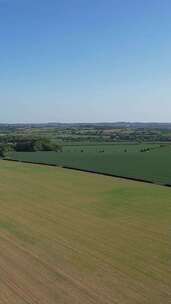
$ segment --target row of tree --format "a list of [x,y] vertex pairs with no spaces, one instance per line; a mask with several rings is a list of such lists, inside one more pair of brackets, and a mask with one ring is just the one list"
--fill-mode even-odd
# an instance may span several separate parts
[[62,151],[62,146],[51,141],[50,139],[46,138],[40,138],[36,139],[21,139],[11,143],[11,142],[1,144],[0,147],[0,157],[4,157],[8,155],[8,153],[13,151],[20,152],[27,152],[46,151],[54,151],[59,152],[57,151]]

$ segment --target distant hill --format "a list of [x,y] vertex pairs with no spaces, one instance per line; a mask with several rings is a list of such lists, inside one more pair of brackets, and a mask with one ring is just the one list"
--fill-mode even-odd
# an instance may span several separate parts
[[49,123],[16,123],[14,124],[0,123],[0,128],[29,128],[27,127],[34,128],[46,128],[44,127],[51,128],[55,128],[53,127],[60,128],[77,128],[75,127],[84,128],[90,128],[94,127],[98,128],[131,128],[136,129],[138,128],[143,129],[141,128],[148,129],[166,129],[171,130],[171,123],[163,123],[151,122],[147,123],[141,122],[109,122],[89,123],[64,123],[53,122]]

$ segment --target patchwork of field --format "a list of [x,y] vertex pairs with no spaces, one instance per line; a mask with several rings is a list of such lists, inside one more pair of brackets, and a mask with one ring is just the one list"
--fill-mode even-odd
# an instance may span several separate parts
[[171,300],[171,197],[171,192],[170,188],[130,181],[124,181],[120,179],[69,170],[60,168],[4,161],[0,161],[0,303],[21,304],[54,304],[58,303],[75,304],[86,304],[90,303],[99,304],[153,304],[169,304]]
[[85,170],[94,171],[98,173],[104,173],[145,180],[163,184],[167,184],[171,185],[171,145],[162,146],[159,144],[117,144],[113,145],[100,145],[64,146],[62,153],[58,152],[20,152],[14,153],[10,156],[16,160],[51,164],[55,164],[61,166],[65,166]]

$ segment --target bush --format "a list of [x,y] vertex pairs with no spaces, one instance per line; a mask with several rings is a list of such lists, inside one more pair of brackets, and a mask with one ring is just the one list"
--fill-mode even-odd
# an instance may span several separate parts
[[9,154],[8,153],[14,150],[14,146],[11,144],[4,144],[0,146],[0,157],[4,158],[5,157]]

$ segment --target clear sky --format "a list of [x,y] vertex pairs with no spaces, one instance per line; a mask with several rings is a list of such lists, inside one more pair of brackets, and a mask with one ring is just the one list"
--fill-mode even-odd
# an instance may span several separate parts
[[0,122],[87,122],[110,121],[171,121],[171,0],[161,0],[27,0],[0,0]]

